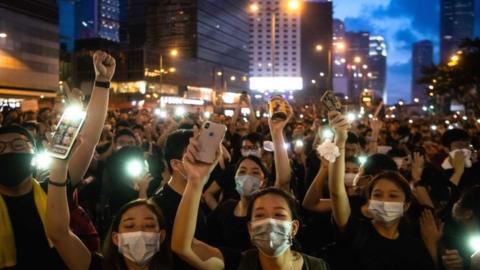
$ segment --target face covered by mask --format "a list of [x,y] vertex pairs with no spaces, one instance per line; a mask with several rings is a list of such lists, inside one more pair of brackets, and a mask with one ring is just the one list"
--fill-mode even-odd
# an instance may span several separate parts
[[260,158],[262,157],[261,152],[261,150],[260,149],[256,150],[247,150],[241,149],[241,154],[243,157],[254,156]]
[[248,175],[242,175],[240,176],[236,176],[235,178],[236,190],[242,198],[244,196],[249,196],[260,189],[261,183],[260,179],[254,176]]
[[118,234],[118,249],[121,254],[136,264],[142,266],[146,264],[160,249],[160,233],[151,232],[137,231],[138,232],[122,233]]
[[8,153],[0,155],[0,171],[2,175],[0,177],[0,184],[7,187],[13,187],[17,186],[30,175],[32,174],[33,170],[32,161],[35,154],[29,153]]
[[355,184],[355,179],[357,178],[357,174],[355,173],[345,173],[345,185],[348,186],[355,186],[356,182]]
[[374,200],[370,200],[368,208],[369,213],[372,215],[374,220],[387,224],[399,219],[404,215],[404,202],[387,202]]
[[251,240],[252,244],[256,246],[262,253],[270,257],[277,257],[283,254],[292,244],[292,236],[291,232],[292,228],[292,221],[284,221],[273,219],[268,218],[257,221],[251,222]]

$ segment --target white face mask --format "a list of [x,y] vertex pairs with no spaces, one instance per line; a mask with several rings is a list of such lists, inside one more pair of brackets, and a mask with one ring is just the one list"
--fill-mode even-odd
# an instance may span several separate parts
[[242,198],[244,196],[249,196],[260,189],[261,183],[260,179],[254,176],[248,175],[242,175],[240,176],[236,176],[235,178],[236,190]]
[[[348,186],[354,186],[356,185],[355,181],[357,177],[358,174],[352,173],[345,173],[345,185]],[[358,182],[358,179],[357,180]]]
[[284,221],[268,218],[257,221],[253,221],[251,224],[252,229],[251,238],[252,244],[256,246],[260,251],[267,256],[272,257],[277,257],[283,254],[292,244],[292,237],[291,233],[293,221]]
[[374,200],[370,200],[368,208],[369,213],[373,216],[374,220],[387,224],[397,220],[401,218],[404,214],[404,202],[387,202]]
[[260,158],[261,158],[262,154],[261,156],[261,152],[260,148],[259,150],[243,150],[242,148],[241,153],[243,157],[254,156]]
[[160,249],[160,233],[151,232],[137,231],[138,232],[124,233],[118,233],[118,249],[120,253],[131,261],[140,266],[145,265]]

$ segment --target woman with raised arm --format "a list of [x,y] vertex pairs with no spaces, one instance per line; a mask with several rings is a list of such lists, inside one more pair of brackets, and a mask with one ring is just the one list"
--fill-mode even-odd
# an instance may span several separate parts
[[372,220],[359,219],[352,215],[349,201],[344,183],[345,171],[345,144],[347,137],[347,132],[350,126],[346,118],[340,112],[329,112],[329,119],[330,125],[335,132],[335,143],[340,151],[340,155],[335,162],[330,163],[329,174],[329,189],[332,202],[334,223],[339,232],[340,243],[345,252],[344,257],[350,262],[349,269],[435,269],[433,261],[421,240],[413,237],[407,233],[399,230],[399,225],[412,200],[412,194],[408,182],[397,172],[386,171],[374,177],[369,184],[366,192],[368,200],[368,210],[373,218]]
[[203,188],[206,183],[211,172],[216,164],[204,164],[194,160],[198,150],[198,132],[195,130],[195,136],[190,139],[190,144],[183,159],[184,166],[187,176],[188,182],[178,209],[174,225],[172,237],[172,250],[196,269],[214,270],[221,269],[286,269],[290,270],[311,269],[328,269],[326,263],[322,260],[302,254],[291,249],[292,240],[300,228],[295,209],[295,200],[286,192],[280,189],[272,188],[264,189],[253,196],[247,210],[248,228],[252,244],[257,248],[243,253],[226,248],[217,248],[194,239],[195,225],[193,221],[197,219],[198,210]]

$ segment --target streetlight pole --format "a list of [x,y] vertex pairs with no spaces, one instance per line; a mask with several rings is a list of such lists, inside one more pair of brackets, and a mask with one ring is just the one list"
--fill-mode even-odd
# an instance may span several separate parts
[[278,10],[278,8],[277,8],[271,11],[271,52],[272,56],[271,60],[272,64],[272,78],[276,77],[275,76],[275,54],[276,50],[275,50],[276,32],[275,34],[276,28],[276,13]]

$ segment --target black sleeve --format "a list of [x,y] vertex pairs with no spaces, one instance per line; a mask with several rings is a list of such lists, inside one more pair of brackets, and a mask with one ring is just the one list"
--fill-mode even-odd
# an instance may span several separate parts
[[212,246],[222,246],[222,244],[220,241],[220,233],[219,214],[220,211],[219,206],[209,215],[207,219],[206,230],[206,235],[207,233],[206,239],[205,239],[208,244]]
[[91,260],[89,268],[89,270],[102,270],[103,268],[102,264],[103,258],[101,255],[95,252],[91,254]]
[[228,270],[237,270],[239,266],[241,259],[241,252],[233,249],[227,248],[219,248],[222,254],[224,262],[225,268],[223,269]]

